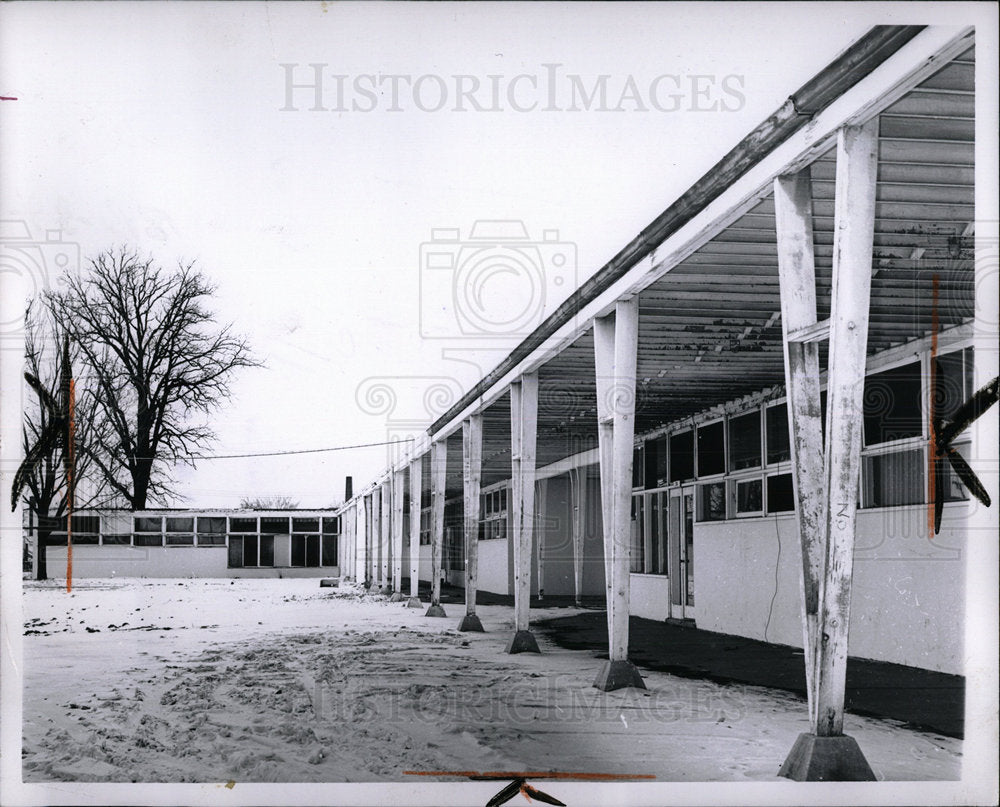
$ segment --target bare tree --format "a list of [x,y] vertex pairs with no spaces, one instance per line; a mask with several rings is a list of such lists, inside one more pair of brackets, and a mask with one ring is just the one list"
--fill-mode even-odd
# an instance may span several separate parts
[[97,416],[106,422],[111,441],[107,452],[94,460],[110,490],[124,498],[132,509],[143,509],[150,500],[165,504],[174,493],[171,471],[178,462],[193,465],[196,458],[216,437],[204,419],[230,395],[229,382],[236,368],[259,366],[243,337],[233,334],[229,325],[219,327],[205,303],[217,290],[193,264],[181,265],[169,272],[126,247],[97,255],[85,270],[65,276],[61,290],[50,294],[49,300],[60,324],[80,347],[82,359],[93,376]]
[[[25,378],[34,395],[28,399],[22,430],[25,459],[14,478],[12,502],[26,492],[27,503],[34,525],[34,579],[47,580],[46,550],[51,533],[61,526],[67,514],[70,497],[70,479],[68,475],[68,457],[69,411],[68,388],[73,366],[79,364],[79,350],[58,327],[49,308],[34,300],[26,313],[25,348]],[[74,507],[88,507],[100,503],[106,488],[93,460],[106,442],[105,426],[95,415],[93,392],[85,376],[76,376],[75,380],[73,481]]]
[[293,509],[298,508],[299,502],[287,496],[277,495],[267,495],[269,496],[247,497],[242,498],[239,505],[240,509],[257,510],[270,510]]

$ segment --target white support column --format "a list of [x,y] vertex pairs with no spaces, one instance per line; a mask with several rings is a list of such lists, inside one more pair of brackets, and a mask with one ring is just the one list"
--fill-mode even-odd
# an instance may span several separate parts
[[825,497],[820,392],[819,343],[815,341],[795,341],[794,334],[817,324],[811,181],[811,173],[808,167],[794,175],[778,177],[774,184],[775,207],[788,417],[797,518],[801,550],[801,597],[807,693],[811,725],[815,725],[815,681],[818,647],[819,590],[824,546],[823,534]]
[[445,439],[431,443],[431,495],[432,568],[431,573],[432,591],[431,604],[425,615],[431,617],[445,617],[446,613],[440,604],[441,580],[441,563],[443,546],[447,461],[447,444]]
[[374,506],[372,493],[363,497],[364,503],[365,537],[365,571],[366,579],[365,584],[368,590],[376,586],[376,561],[373,526],[373,514]]
[[410,562],[410,593],[407,606],[411,608],[418,608],[422,606],[419,597],[419,570],[422,494],[422,456],[410,462],[409,473],[410,505],[409,510]]
[[381,508],[381,486],[374,488],[371,497],[372,513],[371,517],[372,539],[372,557],[373,561],[372,578],[372,588],[380,591],[382,584],[381,572],[382,564],[382,540],[381,535],[382,531]]
[[831,312],[829,325],[828,404],[823,480],[822,533],[825,548],[820,579],[814,695],[815,706],[811,710],[812,733],[800,735],[779,774],[797,780],[874,780],[875,776],[854,739],[843,734],[843,722],[857,500],[861,460],[864,376],[866,359],[874,230],[879,121],[877,117],[862,126],[845,127],[838,133]]
[[628,657],[630,582],[630,509],[631,501],[638,325],[638,298],[617,302],[613,322],[608,317],[594,319],[594,338],[598,425],[609,638],[609,659],[598,674],[594,686],[605,691],[628,687],[645,688],[642,678]]
[[387,595],[391,593],[390,577],[391,547],[390,541],[391,527],[391,485],[387,479],[380,487],[380,519],[379,542],[379,592]]
[[544,599],[544,549],[547,530],[545,520],[548,510],[548,478],[538,480],[536,496],[536,526],[535,539],[533,543],[533,550],[536,574],[537,595],[540,602]]
[[390,598],[390,602],[398,602],[403,600],[402,587],[403,517],[404,511],[405,478],[403,470],[392,470],[392,554],[392,594]]
[[530,589],[532,533],[534,516],[535,469],[537,430],[538,377],[536,372],[524,375],[510,386],[512,458],[512,484],[511,493],[514,559],[515,632],[507,647],[507,653],[539,652],[536,640],[530,631]]
[[583,564],[584,536],[586,513],[586,497],[587,471],[586,467],[578,467],[570,470],[571,508],[572,508],[571,519],[574,577],[574,597],[576,605],[580,607],[583,587]]
[[480,511],[480,495],[482,464],[482,414],[473,414],[463,422],[463,466],[464,542],[466,561],[466,613],[459,626],[460,631],[483,631],[482,623],[476,613],[476,602],[478,575],[478,554]]

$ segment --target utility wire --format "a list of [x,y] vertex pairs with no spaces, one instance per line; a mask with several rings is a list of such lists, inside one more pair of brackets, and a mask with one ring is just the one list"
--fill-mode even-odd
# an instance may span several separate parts
[[[206,460],[261,457],[295,455],[340,451],[359,448],[383,446],[411,442],[415,439],[411,437],[398,440],[339,446],[326,448],[262,452],[225,455],[188,455],[188,459],[199,459]],[[145,459],[155,459],[155,457],[141,457]],[[139,460],[140,457],[133,457]]]

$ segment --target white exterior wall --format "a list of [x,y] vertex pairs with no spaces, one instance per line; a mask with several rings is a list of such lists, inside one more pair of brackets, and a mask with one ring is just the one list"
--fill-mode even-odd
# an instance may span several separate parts
[[511,593],[508,587],[508,538],[496,538],[480,541],[478,545],[478,590],[505,595]]
[[656,620],[667,620],[670,616],[669,593],[669,578],[661,575],[634,574],[630,574],[630,614],[641,617]]
[[[964,674],[962,636],[965,582],[964,540],[966,504],[946,505],[941,533],[931,541],[927,534],[927,509],[925,505],[858,511],[849,653],[856,657],[880,660],[956,674]],[[695,525],[694,552],[696,620],[698,628],[801,647],[800,556],[795,520],[790,513],[778,516]],[[636,600],[636,576],[632,576],[634,613],[650,604]]]

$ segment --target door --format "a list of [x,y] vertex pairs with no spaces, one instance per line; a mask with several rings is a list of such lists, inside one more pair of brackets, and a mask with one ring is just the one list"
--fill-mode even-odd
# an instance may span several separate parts
[[694,487],[688,487],[671,492],[669,508],[668,550],[671,604],[670,612],[672,618],[685,619],[693,618],[694,594],[694,566],[693,535],[694,513]]

